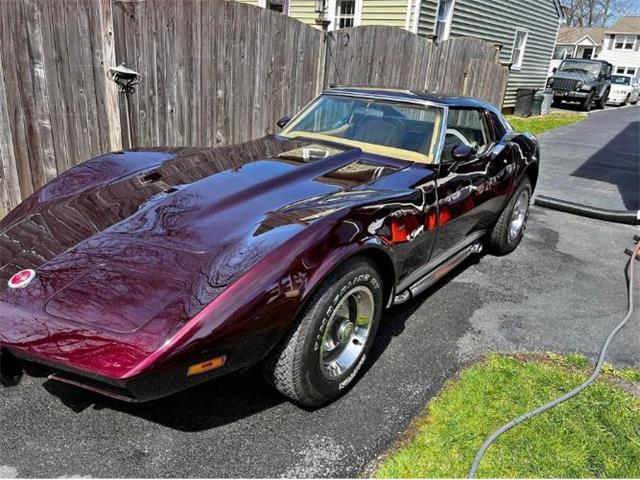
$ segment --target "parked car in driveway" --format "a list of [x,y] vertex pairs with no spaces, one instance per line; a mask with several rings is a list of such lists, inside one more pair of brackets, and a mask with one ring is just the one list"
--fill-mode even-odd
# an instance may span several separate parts
[[273,385],[291,400],[311,407],[331,401],[354,382],[372,346],[383,310],[418,295],[466,258],[486,248],[502,255],[514,250],[524,235],[531,196],[538,177],[539,147],[533,135],[515,133],[497,108],[479,100],[406,91],[336,88],[322,94],[294,118],[281,119],[282,133],[237,145],[215,148],[151,148],[106,154],[71,169],[29,197],[0,222],[0,378],[4,384],[17,384],[23,372],[39,374],[126,401],[142,401],[164,396],[223,374],[261,364]]
[[547,81],[547,87],[553,90],[553,106],[559,107],[563,101],[572,102],[578,102],[584,110],[589,110],[595,105],[603,109],[610,94],[611,86],[610,81],[611,77],[612,65],[605,61],[578,59],[565,59]]
[[617,74],[612,76],[611,83],[611,92],[607,103],[614,105],[625,105],[628,103],[637,104],[640,97],[640,81],[636,78],[630,75],[619,75]]

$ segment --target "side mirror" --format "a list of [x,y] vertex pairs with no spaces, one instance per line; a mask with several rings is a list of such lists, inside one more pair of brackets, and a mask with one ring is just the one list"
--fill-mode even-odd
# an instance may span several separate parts
[[557,67],[555,67],[552,69],[552,73],[554,73],[554,75],[557,71]]
[[460,144],[453,148],[452,154],[452,158],[454,162],[459,163],[465,162],[471,159],[475,152],[473,148],[467,145]]
[[277,121],[277,126],[282,129],[285,126],[291,121],[291,117],[287,116],[285,116],[283,117]]

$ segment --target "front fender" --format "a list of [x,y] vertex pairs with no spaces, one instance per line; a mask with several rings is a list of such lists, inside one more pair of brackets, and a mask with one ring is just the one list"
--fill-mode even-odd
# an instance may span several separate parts
[[347,221],[343,212],[312,224],[268,255],[232,284],[185,325],[162,347],[125,376],[128,378],[159,369],[167,369],[176,364],[196,363],[220,355],[227,355],[226,371],[241,370],[252,366],[264,359],[292,327],[299,313],[312,294],[331,271],[344,260],[357,254],[374,252],[378,255],[384,255],[388,266],[394,270],[386,273],[395,279],[395,270],[391,251],[383,241],[363,231],[354,232],[354,222]]

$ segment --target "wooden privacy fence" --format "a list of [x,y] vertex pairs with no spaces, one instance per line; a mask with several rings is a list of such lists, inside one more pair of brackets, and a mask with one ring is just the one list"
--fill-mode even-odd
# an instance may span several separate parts
[[[330,84],[390,87],[437,91],[476,96],[501,105],[509,70],[499,64],[497,47],[477,39],[452,39],[439,45],[398,28],[377,26],[358,27],[325,34],[294,19],[260,8],[222,0],[0,0],[0,217],[44,183],[74,165],[100,153],[131,146],[172,145],[218,146],[247,140],[271,133],[278,118],[296,111]],[[123,62],[142,73],[142,82],[129,97],[130,109],[128,116],[124,96],[106,76],[107,68]]]

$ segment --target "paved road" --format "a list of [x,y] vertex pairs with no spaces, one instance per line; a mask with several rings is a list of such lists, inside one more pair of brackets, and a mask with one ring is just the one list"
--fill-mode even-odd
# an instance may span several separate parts
[[601,111],[593,111],[585,121],[560,129],[549,132],[541,136],[542,158],[544,165],[540,176],[538,193],[576,202],[613,210],[640,210],[640,106],[629,106],[624,108],[614,107]]
[[[27,378],[19,388],[0,390],[0,417],[3,421],[0,439],[0,476],[144,476],[213,477],[293,476],[297,477],[354,476],[393,441],[455,371],[489,351],[581,351],[594,358],[606,334],[621,317],[627,307],[622,270],[626,257],[622,252],[637,229],[585,219],[534,207],[525,241],[513,254],[500,258],[485,256],[476,263],[467,263],[436,288],[387,314],[364,377],[350,393],[326,408],[312,412],[299,409],[272,392],[255,372],[231,376],[161,401],[139,406],[123,405],[62,385]],[[612,359],[619,364],[640,366],[638,321],[613,344]]]

